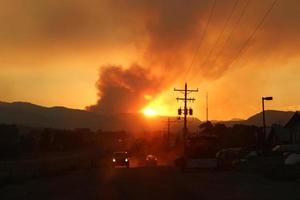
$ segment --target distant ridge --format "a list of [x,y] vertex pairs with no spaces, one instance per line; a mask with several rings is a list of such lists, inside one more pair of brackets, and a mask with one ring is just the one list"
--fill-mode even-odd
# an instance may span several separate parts
[[[287,111],[271,110],[267,110],[265,111],[266,121],[266,125],[269,126],[273,124],[276,124],[285,125],[294,114],[296,112],[291,111]],[[262,126],[262,112],[255,114],[247,119],[245,120],[224,121],[218,123],[223,123],[229,126],[231,126],[235,124],[241,124],[258,126]]]
[[103,120],[102,117],[94,113],[88,112],[83,110],[75,109],[71,109],[63,107],[45,107],[25,102],[14,102],[12,103],[0,102],[0,123],[11,124],[16,124],[35,127],[48,127],[65,129],[80,128],[90,128],[94,129],[99,127],[99,123]]
[[[165,126],[166,128],[167,117],[146,118],[141,113],[129,113],[110,115],[102,115],[84,110],[76,109],[71,109],[64,107],[57,106],[53,107],[45,107],[25,102],[14,102],[12,103],[0,102],[0,124],[14,124],[32,127],[39,127],[43,128],[47,127],[52,128],[65,129],[88,128],[94,130],[102,129],[103,130],[122,130],[146,132],[156,130],[161,131]],[[194,127],[201,122],[195,118],[190,122]]]
[[[101,115],[84,110],[76,109],[72,109],[60,106],[50,107],[45,107],[25,102],[17,102],[9,103],[0,101],[0,124],[15,124],[34,127],[47,127],[63,129],[88,128],[94,130],[100,129],[105,130],[120,130],[141,131],[145,132],[153,130],[161,130],[166,127],[167,117],[157,117],[150,119],[143,116],[139,113],[128,113],[112,115]],[[266,122],[268,126],[275,123],[278,124],[285,125],[295,112],[289,111],[267,110],[265,111],[266,117]],[[229,121],[213,121],[213,123],[222,123],[228,126],[231,126],[235,124],[241,124],[258,126],[262,126],[262,113],[261,112],[252,116],[245,120],[234,119]],[[194,129],[200,122],[200,120],[194,118],[189,123]],[[179,129],[181,127],[180,123],[176,123]],[[177,117],[171,117],[175,119]],[[175,124],[171,126],[175,127]]]

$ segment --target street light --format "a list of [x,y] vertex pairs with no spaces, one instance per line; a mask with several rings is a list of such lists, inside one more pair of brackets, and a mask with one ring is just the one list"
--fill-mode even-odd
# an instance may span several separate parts
[[266,127],[265,114],[264,101],[269,101],[273,100],[273,97],[271,96],[267,97],[262,97],[262,103],[263,119],[263,148],[265,148],[266,132]]
[[263,97],[264,100],[269,100],[267,101],[273,100],[273,97]]

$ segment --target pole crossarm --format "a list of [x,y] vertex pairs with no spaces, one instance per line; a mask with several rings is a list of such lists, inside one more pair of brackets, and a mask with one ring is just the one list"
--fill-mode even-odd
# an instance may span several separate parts
[[184,99],[186,98],[180,98],[178,97],[176,98],[178,102],[179,100],[186,101],[184,100],[188,101],[195,101],[197,99],[193,98],[188,98]]
[[198,92],[198,88],[196,89],[192,89],[188,90],[187,88],[187,90],[183,89],[178,89],[174,88],[174,91],[185,92],[185,91],[188,92]]

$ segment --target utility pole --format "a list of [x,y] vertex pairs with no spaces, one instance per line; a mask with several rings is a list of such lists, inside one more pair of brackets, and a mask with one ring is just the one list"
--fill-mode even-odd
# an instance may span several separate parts
[[169,148],[170,138],[170,129],[171,123],[175,123],[180,121],[176,120],[170,120],[170,117],[168,117],[167,124],[167,145]]
[[[178,89],[174,88],[174,91],[180,92],[184,94],[184,98],[182,98],[176,97],[177,101],[184,101],[184,112],[183,110],[184,118],[183,136],[184,140],[184,156],[186,153],[186,142],[188,130],[187,125],[187,115],[189,114],[192,115],[193,113],[192,109],[189,109],[189,113],[188,113],[187,102],[190,101],[195,101],[195,98],[188,98],[188,94],[194,92],[198,92],[198,89],[188,89],[187,84],[186,82],[185,84],[185,88],[183,89]],[[178,111],[178,113],[180,116],[182,112],[181,107]]]
[[168,117],[167,126],[167,148],[169,148],[170,138],[170,124],[171,120],[170,122],[170,117]]
[[206,122],[208,122],[208,93],[206,93]]

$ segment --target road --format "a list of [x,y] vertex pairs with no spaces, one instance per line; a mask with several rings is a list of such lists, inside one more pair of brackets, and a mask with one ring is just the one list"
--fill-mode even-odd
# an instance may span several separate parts
[[86,200],[93,199],[153,199],[207,199],[211,200],[216,199],[241,199],[245,200],[250,199],[290,199],[288,200],[296,199],[300,200],[300,182],[276,182],[268,180],[260,176],[248,174],[243,174],[235,172],[218,172],[212,171],[190,172],[182,173],[174,167],[157,167],[153,168],[139,167],[134,168],[106,169],[100,168],[88,170],[75,171],[65,175],[31,180],[26,182],[4,186],[0,188],[0,200],[12,199],[17,199],[66,200],[68,199],[73,200],[82,199]]

